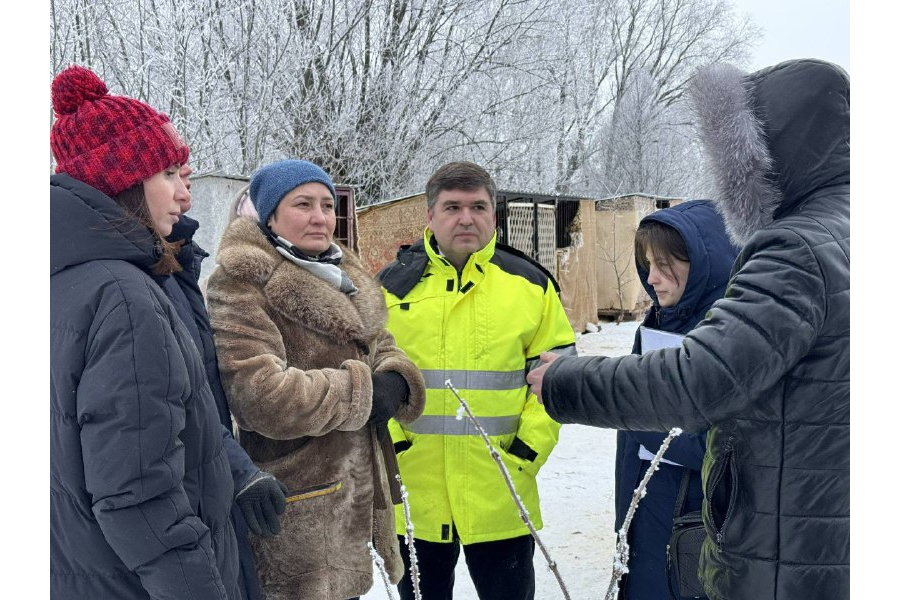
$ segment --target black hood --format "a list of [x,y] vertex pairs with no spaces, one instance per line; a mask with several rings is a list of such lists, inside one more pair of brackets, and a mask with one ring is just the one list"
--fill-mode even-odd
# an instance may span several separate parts
[[775,219],[790,213],[817,190],[850,182],[850,89],[848,74],[837,65],[814,59],[791,60],[747,75],[729,65],[714,65],[698,72],[691,82],[690,97],[699,122],[702,140],[713,169],[717,185],[717,207],[723,215],[731,238],[742,246],[752,234]]
[[114,259],[128,261],[149,273],[161,255],[160,251],[151,232],[132,218],[112,199],[98,190],[65,174],[50,177],[50,251],[51,275],[66,268],[94,260]]

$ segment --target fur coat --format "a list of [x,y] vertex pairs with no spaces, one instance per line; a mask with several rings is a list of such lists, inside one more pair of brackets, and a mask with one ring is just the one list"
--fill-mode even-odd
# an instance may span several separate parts
[[372,585],[372,561],[366,544],[373,540],[393,583],[398,582],[403,573],[383,449],[369,420],[372,404],[372,371],[396,371],[405,378],[411,394],[395,417],[402,422],[413,422],[423,411],[425,391],[423,377],[385,329],[386,307],[379,287],[365,271],[357,257],[345,249],[342,267],[360,291],[350,297],[278,254],[253,221],[244,217],[234,220],[225,231],[217,254],[218,267],[208,280],[208,302],[222,378],[231,409],[240,428],[240,442],[257,465],[289,486],[288,505],[281,518],[282,532],[273,538],[251,537],[262,586],[270,600],[294,598],[347,598],[364,594]]

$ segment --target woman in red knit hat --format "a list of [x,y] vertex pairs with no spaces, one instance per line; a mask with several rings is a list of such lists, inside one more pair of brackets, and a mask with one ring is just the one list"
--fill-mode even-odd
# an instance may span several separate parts
[[136,99],[110,95],[105,85],[92,71],[75,65],[59,73],[53,81],[52,96],[56,119],[51,130],[51,147],[58,166],[50,181],[51,251],[51,504],[51,597],[58,599],[110,598],[239,599],[237,546],[229,516],[235,489],[223,441],[222,428],[197,347],[159,283],[180,267],[174,256],[175,245],[165,242],[180,214],[179,204],[188,193],[178,173],[188,157],[188,149],[167,117]]

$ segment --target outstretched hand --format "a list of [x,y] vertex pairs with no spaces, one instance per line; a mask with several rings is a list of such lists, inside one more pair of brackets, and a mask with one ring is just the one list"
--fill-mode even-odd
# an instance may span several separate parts
[[540,355],[541,365],[527,374],[526,379],[531,388],[531,390],[537,397],[539,402],[543,405],[542,392],[542,387],[544,374],[550,364],[560,357],[559,355],[551,352],[545,352]]

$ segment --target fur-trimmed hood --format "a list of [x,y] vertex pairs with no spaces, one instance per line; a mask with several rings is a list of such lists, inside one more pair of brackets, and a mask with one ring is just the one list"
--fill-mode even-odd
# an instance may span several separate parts
[[353,296],[341,293],[311,273],[295,265],[279,254],[250,218],[241,217],[234,220],[227,228],[223,236],[217,258],[217,263],[233,277],[253,282],[264,287],[267,298],[284,317],[302,323],[309,328],[334,339],[338,343],[369,343],[386,324],[387,313],[380,288],[365,271],[359,259],[344,246],[341,266],[360,291]]
[[850,182],[850,104],[849,75],[837,65],[814,59],[791,60],[747,75],[731,65],[718,64],[699,71],[691,81],[689,95],[700,127],[701,137],[715,176],[717,208],[723,214],[730,237],[738,245],[744,245],[753,233],[791,212],[818,189]]

